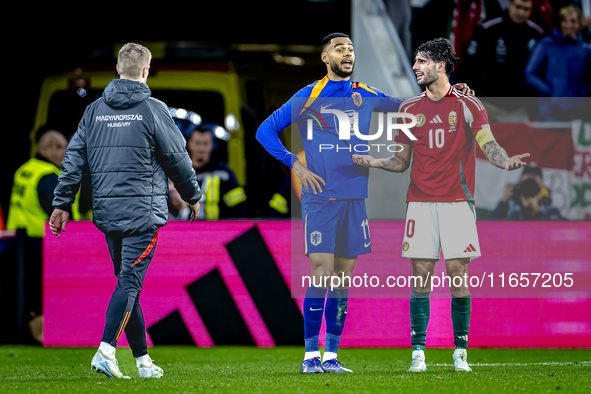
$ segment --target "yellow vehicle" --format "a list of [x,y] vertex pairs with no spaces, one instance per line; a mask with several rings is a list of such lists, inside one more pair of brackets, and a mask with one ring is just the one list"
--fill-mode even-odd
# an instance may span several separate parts
[[[246,182],[246,164],[244,144],[244,130],[241,115],[241,93],[238,76],[230,68],[229,63],[212,63],[196,64],[182,63],[166,64],[158,59],[163,59],[164,52],[158,44],[147,45],[152,52],[153,56],[148,83],[153,97],[162,101],[172,108],[182,108],[199,114],[203,121],[217,124],[225,128],[227,141],[219,140],[219,147],[214,153],[221,160],[228,163],[229,167],[234,171],[240,185],[244,186]],[[73,71],[47,77],[42,85],[33,127],[30,134],[32,158],[37,151],[35,135],[38,128],[47,125],[63,133],[68,137],[74,133],[87,105],[99,98],[109,82],[119,77],[115,70],[115,60],[111,63],[89,68],[78,68]],[[114,47],[114,60],[122,44]]]

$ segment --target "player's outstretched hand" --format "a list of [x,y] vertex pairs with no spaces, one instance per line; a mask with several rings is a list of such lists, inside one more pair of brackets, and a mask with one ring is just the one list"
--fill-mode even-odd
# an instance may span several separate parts
[[68,223],[69,217],[69,213],[60,209],[55,208],[51,216],[49,222],[50,229],[55,236],[59,238],[62,231],[65,232],[66,226],[67,221]]
[[319,176],[315,174],[306,167],[299,161],[294,162],[292,169],[301,181],[307,193],[311,189],[314,194],[318,192],[322,193],[322,189],[321,184],[326,186],[326,182]]
[[505,170],[510,171],[518,169],[524,167],[527,163],[520,160],[523,158],[528,157],[530,156],[529,152],[524,154],[518,155],[512,157],[506,161],[505,160],[504,166]]
[[352,158],[355,163],[364,167],[371,168],[379,167],[379,165],[378,160],[368,155],[363,155],[355,154],[351,156],[353,157]]
[[198,217],[199,216],[200,206],[200,202],[195,203],[197,204],[190,205],[191,211],[190,219],[190,223],[194,222]]
[[454,87],[455,89],[462,92],[464,94],[470,96],[475,96],[475,94],[474,90],[470,89],[468,85],[463,83],[458,83],[454,85]]

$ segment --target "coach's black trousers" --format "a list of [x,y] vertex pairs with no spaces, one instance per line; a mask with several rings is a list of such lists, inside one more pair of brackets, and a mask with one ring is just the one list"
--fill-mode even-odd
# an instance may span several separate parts
[[147,269],[153,257],[158,237],[158,230],[155,230],[136,235],[123,237],[116,237],[106,236],[106,240],[114,267],[114,274],[118,279],[116,288],[112,295],[106,314],[106,322],[102,341],[110,344],[115,347],[122,333],[125,332],[127,340],[135,358],[147,354],[147,348],[144,319],[140,303],[140,294]]

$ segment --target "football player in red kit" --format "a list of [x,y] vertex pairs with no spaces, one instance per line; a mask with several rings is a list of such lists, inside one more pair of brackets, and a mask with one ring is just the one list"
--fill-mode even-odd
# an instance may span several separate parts
[[[411,154],[414,150],[410,184],[407,197],[406,227],[402,247],[402,257],[412,260],[413,276],[423,279],[414,283],[410,303],[413,354],[409,372],[421,372],[427,370],[424,351],[426,333],[430,312],[430,300],[431,280],[442,249],[444,257],[452,296],[451,311],[454,335],[454,371],[470,371],[466,352],[471,309],[470,294],[467,281],[468,264],[471,260],[480,256],[474,204],[475,186],[475,144],[478,143],[489,162],[499,168],[511,171],[527,165],[520,160],[530,155],[526,154],[509,157],[505,150],[497,144],[491,132],[486,109],[477,98],[465,95],[453,89],[449,82],[449,78],[456,62],[456,55],[452,44],[446,39],[440,38],[422,44],[415,52],[415,62],[413,66],[419,85],[425,87],[425,92],[403,102],[398,111],[416,115],[417,123],[410,131],[418,140],[412,141],[402,132],[395,140],[403,149],[390,158],[377,159],[366,155],[354,155],[353,160],[360,165],[395,172],[403,172],[409,167]],[[463,279],[454,281],[457,276]]]

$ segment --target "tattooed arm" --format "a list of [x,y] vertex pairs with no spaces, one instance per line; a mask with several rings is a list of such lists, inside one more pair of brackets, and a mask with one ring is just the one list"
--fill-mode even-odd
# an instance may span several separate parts
[[487,142],[482,146],[482,150],[485,156],[490,163],[496,167],[510,171],[523,167],[528,163],[526,163],[521,161],[522,158],[529,157],[529,153],[509,157],[507,153],[496,141],[492,140],[492,141]]
[[482,146],[482,150],[485,156],[490,163],[499,168],[504,169],[504,165],[507,160],[509,160],[509,156],[503,148],[499,146],[497,142],[493,140],[488,142]]
[[404,172],[409,167],[412,150],[412,146],[407,144],[397,144],[403,149],[391,157],[378,159],[368,155],[360,155],[356,154],[352,156],[354,162],[362,166],[370,168],[378,168],[392,172]]

